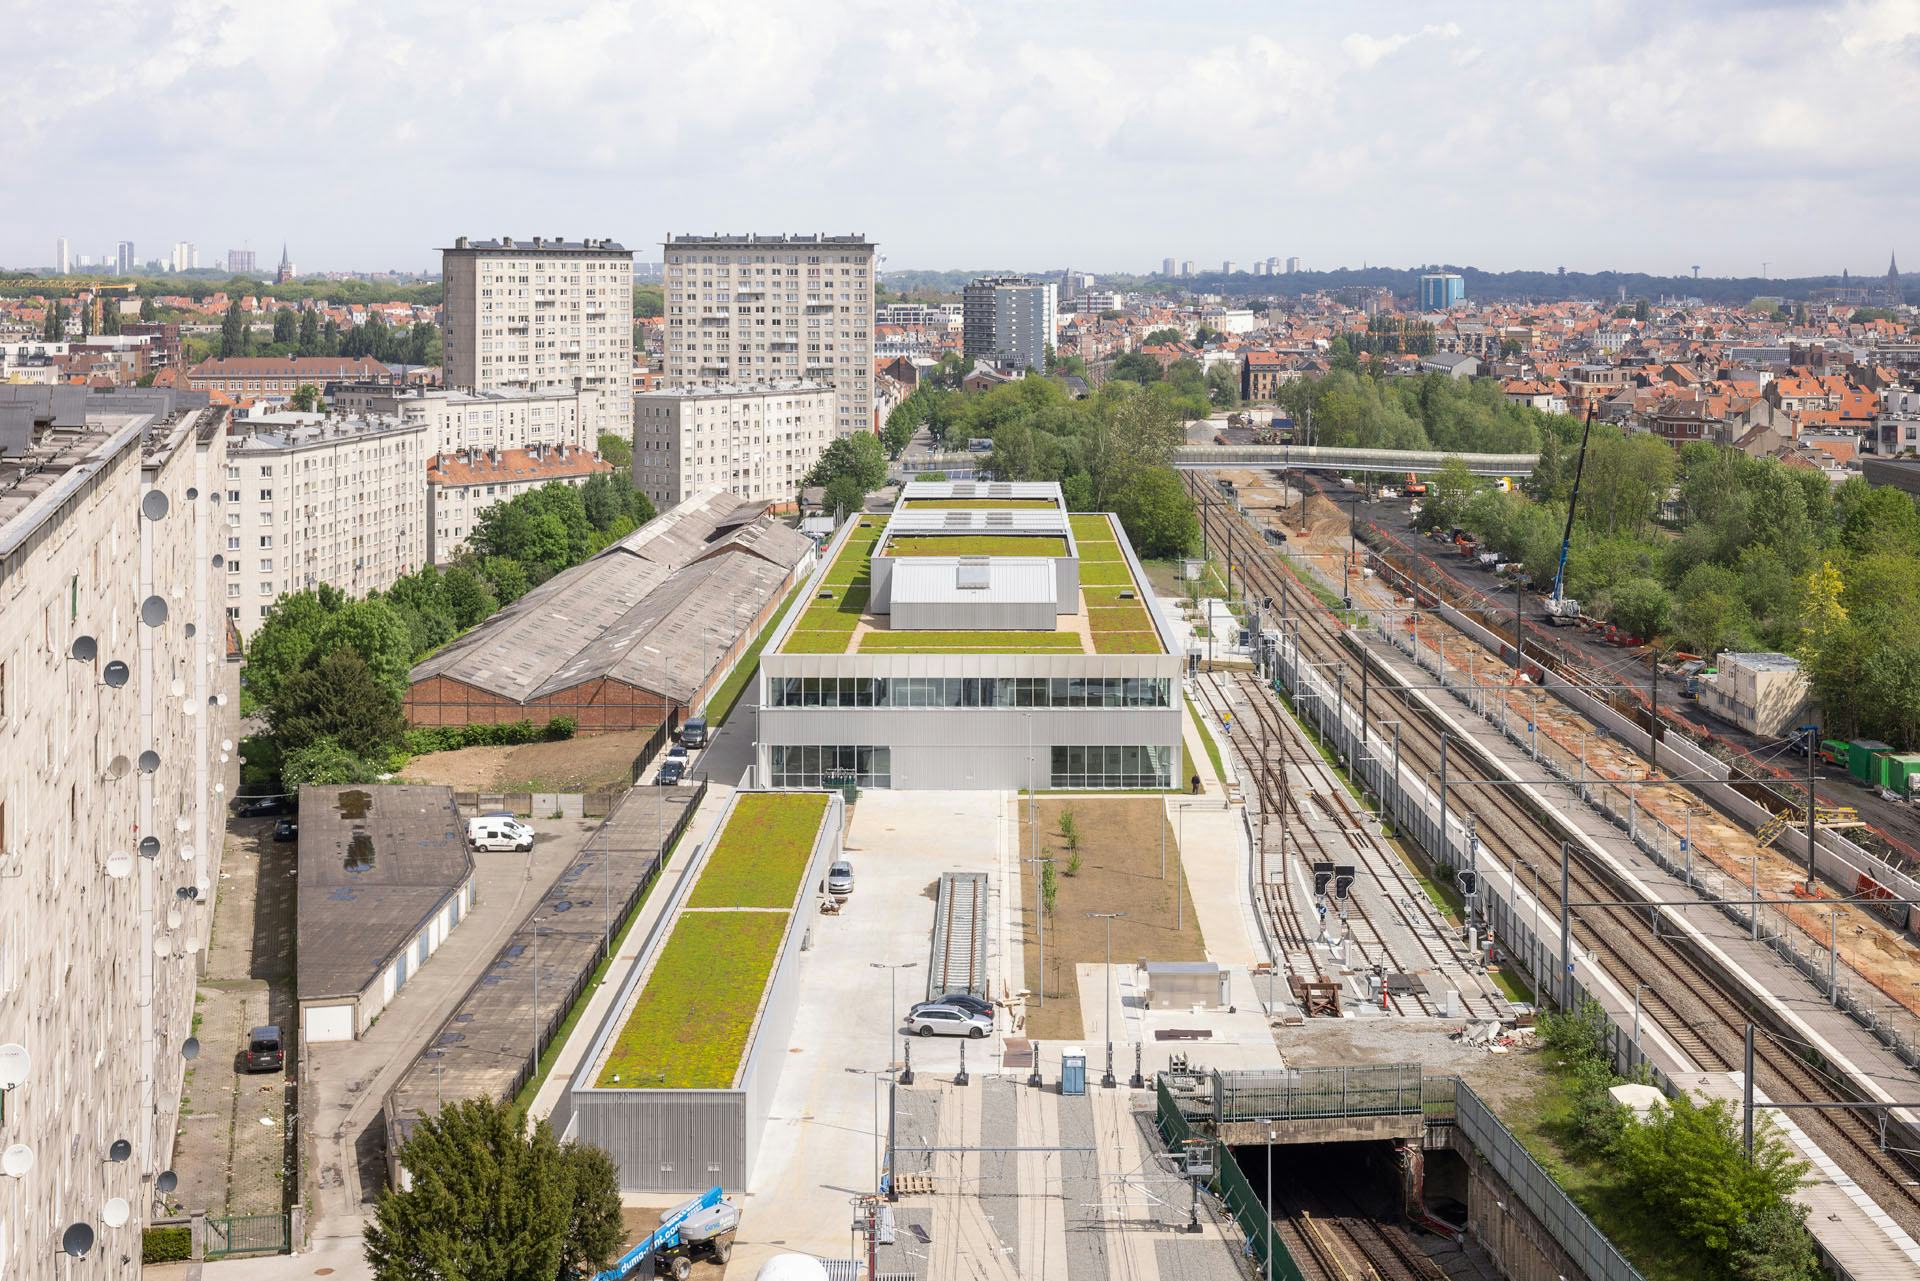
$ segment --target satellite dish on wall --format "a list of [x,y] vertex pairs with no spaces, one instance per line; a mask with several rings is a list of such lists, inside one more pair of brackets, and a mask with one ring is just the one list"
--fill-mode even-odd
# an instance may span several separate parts
[[161,761],[159,754],[155,751],[149,749],[142,751],[138,759],[138,768],[144,773],[153,773],[159,768]]
[[197,851],[191,843],[182,845],[179,851],[179,856],[182,861],[191,862],[196,856]]
[[186,490],[185,495],[188,500],[196,500],[199,496],[199,490],[195,487],[190,487]]
[[130,1159],[133,1150],[131,1142],[122,1138],[116,1140],[110,1145],[108,1159],[116,1163],[122,1163]]
[[185,636],[190,639],[194,637],[197,633],[197,629],[196,625],[192,623],[185,624]]
[[153,945],[153,950],[156,957],[164,958],[169,955],[171,948],[168,939],[162,936],[156,936]]
[[109,854],[105,862],[105,872],[113,879],[124,879],[130,875],[133,865],[132,855],[124,851],[116,851]]
[[62,1251],[73,1258],[84,1258],[91,1250],[95,1242],[95,1232],[89,1224],[82,1222],[75,1222],[65,1229],[62,1239]]
[[232,740],[222,738],[219,749],[223,752],[230,752],[234,749]]
[[224,554],[215,554],[212,558],[212,567],[218,569],[224,567]]
[[182,814],[176,818],[174,826],[177,833],[185,833],[191,830],[192,826],[192,820],[188,815]]
[[7,1147],[0,1155],[0,1172],[10,1177],[21,1178],[32,1169],[35,1159],[33,1150],[25,1144],[16,1143]]
[[157,490],[150,490],[142,497],[141,508],[142,513],[148,520],[157,521],[165,518],[170,506],[168,498],[164,492]]
[[130,670],[127,664],[119,660],[113,660],[107,664],[102,674],[102,681],[110,687],[117,688],[124,687],[130,679]]
[[198,1058],[201,1046],[197,1038],[190,1035],[182,1045],[181,1052],[183,1059],[190,1061]]
[[184,681],[177,677],[170,682],[169,692],[172,697],[182,697],[185,692]]
[[160,843],[157,837],[149,835],[141,839],[138,848],[140,854],[144,857],[154,857],[159,853]]
[[105,1202],[101,1211],[103,1223],[110,1228],[119,1228],[127,1222],[130,1216],[130,1206],[126,1198],[114,1197]]
[[199,891],[197,887],[192,885],[184,885],[177,888],[176,893],[177,898],[184,901],[196,900],[199,896]]
[[26,1047],[18,1043],[8,1043],[0,1046],[0,1090],[11,1090],[24,1082],[31,1070],[31,1056]]
[[186,940],[184,944],[184,950],[190,956],[196,954],[200,949],[200,940],[195,936],[190,935]]
[[183,700],[182,710],[184,714],[190,717],[197,715],[198,709],[198,705],[191,700]]
[[183,914],[181,908],[177,905],[168,907],[166,915],[166,925],[170,930],[179,928],[183,921]]
[[97,656],[98,648],[97,642],[92,635],[82,635],[75,638],[72,644],[71,653],[74,659],[85,662],[90,662]]
[[176,1173],[170,1169],[161,1172],[156,1176],[154,1185],[157,1192],[166,1193],[173,1191],[178,1185],[178,1178]]
[[141,603],[141,616],[143,623],[150,627],[159,627],[167,620],[169,609],[167,602],[163,596],[151,595]]
[[131,761],[124,755],[116,755],[109,763],[106,770],[106,778],[116,781],[125,777],[131,768]]

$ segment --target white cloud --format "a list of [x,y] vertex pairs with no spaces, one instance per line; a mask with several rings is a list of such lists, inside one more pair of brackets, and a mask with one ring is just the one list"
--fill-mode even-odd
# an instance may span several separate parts
[[[536,6],[517,0],[176,0],[166,5],[84,0],[77,9],[16,5],[7,23],[15,70],[0,80],[0,263],[44,264],[58,235],[82,252],[194,239],[209,260],[230,245],[291,243],[305,265],[430,266],[432,247],[461,232],[615,235],[645,252],[668,230],[860,229],[880,240],[893,265],[1140,267],[1168,254],[1205,260],[1299,253],[1313,263],[1456,261],[1491,266],[1709,264],[1706,270],[1817,270],[1882,261],[1915,198],[1907,123],[1920,106],[1920,0],[1851,0],[1826,6],[1632,3],[1527,8],[1470,0],[1439,24],[1412,2],[1369,5],[1361,32],[1348,11],[1289,10],[1285,23],[1228,0],[1200,0],[1176,10],[1138,0],[928,0],[905,9],[884,0],[581,0]],[[1812,226],[1807,211],[1842,211]]]

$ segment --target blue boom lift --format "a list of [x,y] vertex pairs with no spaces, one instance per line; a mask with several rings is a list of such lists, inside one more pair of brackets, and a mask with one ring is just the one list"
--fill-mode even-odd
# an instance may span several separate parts
[[694,1258],[705,1257],[720,1265],[729,1259],[740,1216],[738,1208],[724,1200],[721,1187],[717,1187],[662,1214],[660,1226],[599,1275],[594,1281],[628,1281],[645,1276],[665,1276],[684,1281],[691,1275]]

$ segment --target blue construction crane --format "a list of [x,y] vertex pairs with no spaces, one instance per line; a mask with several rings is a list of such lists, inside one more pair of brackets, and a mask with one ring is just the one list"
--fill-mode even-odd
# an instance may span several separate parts
[[1552,626],[1566,626],[1577,622],[1580,614],[1580,603],[1564,596],[1564,580],[1593,415],[1592,401],[1588,401],[1586,410],[1573,487],[1569,497],[1566,521],[1551,592],[1546,604],[1548,623]]
[[691,1274],[693,1257],[704,1256],[721,1265],[728,1261],[740,1215],[737,1207],[723,1200],[722,1188],[717,1187],[662,1214],[660,1226],[616,1261],[612,1267],[598,1274],[594,1281],[628,1281],[637,1276],[667,1276],[683,1281]]

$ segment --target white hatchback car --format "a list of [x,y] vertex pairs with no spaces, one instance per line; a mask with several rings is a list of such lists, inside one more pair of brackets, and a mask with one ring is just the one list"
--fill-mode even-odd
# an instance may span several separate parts
[[935,1035],[964,1036],[970,1039],[982,1039],[993,1032],[993,1019],[954,1006],[930,1005],[918,1008],[907,1016],[905,1026],[910,1034],[926,1037]]

